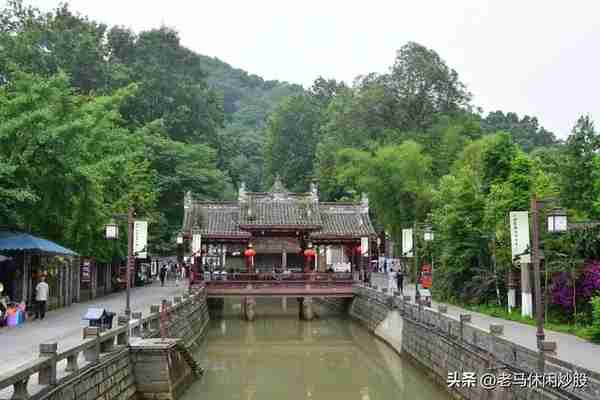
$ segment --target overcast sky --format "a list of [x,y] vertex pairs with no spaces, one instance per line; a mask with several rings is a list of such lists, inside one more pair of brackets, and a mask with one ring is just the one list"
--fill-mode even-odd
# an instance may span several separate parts
[[[136,31],[157,27],[163,23],[178,30],[184,45],[200,53],[218,58],[234,66],[269,79],[283,80],[308,86],[320,75],[350,82],[358,75],[373,72],[386,72],[393,62],[396,50],[410,40],[434,49],[456,71],[474,95],[474,103],[486,112],[498,109],[537,116],[541,123],[561,137],[566,137],[580,113],[591,114],[600,129],[599,81],[600,65],[600,2],[592,0],[559,1],[555,0],[472,0],[437,1],[423,0],[406,1],[392,0],[347,1],[322,0],[284,1],[101,0],[71,0],[71,8],[93,19],[112,25],[124,25]],[[45,10],[55,8],[59,0],[30,0],[29,3]]]

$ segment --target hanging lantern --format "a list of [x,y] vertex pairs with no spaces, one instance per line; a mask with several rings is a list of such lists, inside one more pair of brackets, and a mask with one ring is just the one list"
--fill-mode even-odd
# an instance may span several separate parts
[[254,256],[256,255],[256,251],[253,249],[251,244],[249,244],[247,249],[244,251],[244,255],[246,260],[246,264],[247,272],[249,273],[253,272],[254,260]]
[[309,248],[304,251],[305,263],[305,273],[309,273],[311,269],[311,264],[316,255],[316,251],[311,248]]
[[361,255],[362,253],[362,248],[359,244],[358,246],[356,246],[354,250],[357,255]]
[[310,248],[304,251],[304,257],[310,259],[314,258],[316,255],[316,251],[314,249]]

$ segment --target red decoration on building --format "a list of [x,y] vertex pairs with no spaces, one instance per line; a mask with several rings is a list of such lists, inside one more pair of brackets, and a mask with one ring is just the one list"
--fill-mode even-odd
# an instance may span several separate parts
[[249,246],[244,252],[246,263],[247,272],[250,273],[254,272],[253,271],[254,263],[254,256],[256,255],[256,251],[252,248]]
[[306,273],[310,272],[312,260],[316,257],[316,252],[313,248],[309,248],[304,251],[305,263],[305,273]]

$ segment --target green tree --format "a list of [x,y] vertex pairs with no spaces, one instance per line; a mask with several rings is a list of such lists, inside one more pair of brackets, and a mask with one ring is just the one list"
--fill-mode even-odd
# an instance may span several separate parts
[[460,81],[456,71],[448,67],[438,54],[434,51],[414,42],[409,42],[399,50],[389,76],[388,84],[394,91],[399,103],[398,118],[398,126],[403,130],[423,130],[430,126],[434,121],[433,117],[437,114],[451,113],[468,106],[471,96],[464,84]]
[[589,116],[582,116],[578,120],[571,134],[567,140],[565,152],[565,164],[563,165],[562,182],[562,191],[561,196],[567,206],[577,210],[582,213],[589,216],[593,216],[593,206],[598,197],[595,186],[596,164],[595,160],[597,151],[600,147],[600,139],[594,128],[594,124]]
[[358,192],[368,193],[370,202],[379,221],[393,234],[396,239],[401,239],[401,229],[412,225],[415,220],[423,220],[431,205],[431,170],[432,160],[424,151],[422,146],[412,141],[407,141],[397,146],[384,146],[380,148],[372,155],[368,152],[351,149],[344,149],[340,151],[340,168],[338,174],[338,180],[346,186],[354,188]]
[[314,177],[313,168],[316,146],[319,139],[318,133],[320,117],[318,105],[314,103],[310,97],[303,95],[286,98],[270,116],[266,131],[265,158],[265,172],[267,186],[272,183],[276,175],[280,175],[287,188],[292,191],[303,191],[307,190],[309,182]]
[[514,142],[520,146],[526,152],[530,152],[539,147],[548,147],[553,146],[559,143],[554,134],[540,126],[537,118],[525,115],[520,119],[517,114],[512,112],[504,113],[500,110],[489,113],[481,122],[483,130],[488,133],[493,133],[502,131],[510,133]]

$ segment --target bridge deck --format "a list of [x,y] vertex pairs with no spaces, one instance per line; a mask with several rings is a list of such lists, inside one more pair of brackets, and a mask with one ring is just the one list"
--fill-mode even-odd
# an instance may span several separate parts
[[211,298],[232,297],[336,297],[348,298],[353,296],[353,280],[346,275],[324,274],[299,274],[294,276],[254,274],[245,274],[235,276],[239,279],[215,280],[207,280],[203,282],[207,289],[207,297]]

